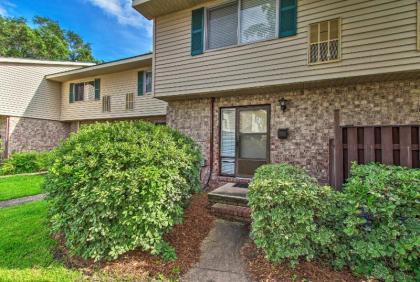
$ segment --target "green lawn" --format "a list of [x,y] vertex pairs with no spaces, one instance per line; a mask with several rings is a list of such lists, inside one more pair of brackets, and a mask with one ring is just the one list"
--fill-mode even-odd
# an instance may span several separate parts
[[60,263],[54,260],[53,253],[55,242],[50,238],[46,220],[47,210],[47,201],[41,201],[3,209],[0,209],[0,281],[49,281],[53,282],[58,281],[82,281],[83,277],[79,272],[68,270]]
[[44,175],[33,175],[31,176],[15,176],[3,178],[0,178],[0,201],[8,200],[17,198],[21,197],[34,195],[42,193],[42,186],[44,179]]

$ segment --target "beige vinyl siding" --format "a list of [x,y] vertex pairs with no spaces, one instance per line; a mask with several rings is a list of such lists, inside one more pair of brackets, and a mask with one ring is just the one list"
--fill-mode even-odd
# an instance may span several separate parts
[[[62,101],[61,112],[61,120],[65,121],[76,120],[110,119],[117,118],[145,117],[152,116],[166,115],[167,103],[153,98],[153,94],[145,94],[142,96],[137,96],[137,75],[138,71],[142,70],[146,71],[148,69],[136,69],[133,70],[103,75],[92,77],[88,77],[81,79],[62,83],[61,96]],[[101,78],[101,100],[96,101],[93,99],[71,103],[69,103],[69,84],[93,80],[97,78]],[[105,96],[111,96],[111,112],[103,112],[102,99]],[[134,108],[131,110],[126,110],[126,95],[130,93],[134,93]]]
[[[154,89],[156,96],[182,95],[213,92],[253,87],[258,87],[319,80],[411,70],[420,70],[420,55],[416,52],[417,32],[417,0],[348,0],[298,0],[298,32],[296,36],[208,51],[201,55],[192,57],[190,53],[191,29],[191,8],[155,19],[155,82]],[[341,61],[319,65],[307,65],[309,24],[334,19],[341,18],[341,38],[342,42]],[[208,1],[206,6],[213,6],[224,1]]]
[[38,64],[18,63],[0,62],[0,115],[45,119],[58,120],[60,116],[60,83],[45,80],[45,75],[80,68],[77,66],[68,66],[49,64]]

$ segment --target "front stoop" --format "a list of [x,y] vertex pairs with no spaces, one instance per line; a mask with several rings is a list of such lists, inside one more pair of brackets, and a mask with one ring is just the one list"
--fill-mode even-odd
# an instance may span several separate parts
[[220,203],[216,203],[211,206],[210,209],[211,214],[219,218],[231,221],[233,221],[249,223],[251,222],[251,217],[250,219],[251,212],[250,208],[241,206],[236,206],[225,204]]
[[228,183],[210,192],[208,196],[210,212],[217,217],[220,218],[233,221],[246,222],[246,223],[250,222],[250,216],[251,212],[247,205],[248,203],[247,199],[247,195],[248,189],[236,187],[237,185],[234,183]]

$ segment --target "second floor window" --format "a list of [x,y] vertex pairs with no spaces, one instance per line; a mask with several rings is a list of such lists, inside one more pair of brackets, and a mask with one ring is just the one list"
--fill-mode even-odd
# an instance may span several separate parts
[[247,43],[276,38],[278,34],[279,18],[278,13],[279,9],[277,0],[239,0],[228,4],[209,9],[207,13],[207,49],[213,49],[230,46],[243,43]]
[[332,61],[336,61],[340,59],[340,43],[340,19],[335,19],[327,21],[311,24],[310,27],[309,50],[308,51],[309,54],[308,59],[309,64],[322,63]]
[[151,71],[147,71],[145,74],[145,92],[147,93],[151,93],[152,91],[152,73]]
[[102,111],[105,112],[111,112],[111,96],[103,96],[102,101]]
[[132,93],[128,93],[130,94],[126,94],[126,110],[133,110],[134,108],[134,94]]
[[85,83],[76,83],[74,86],[74,101],[83,101],[84,99],[85,87]]

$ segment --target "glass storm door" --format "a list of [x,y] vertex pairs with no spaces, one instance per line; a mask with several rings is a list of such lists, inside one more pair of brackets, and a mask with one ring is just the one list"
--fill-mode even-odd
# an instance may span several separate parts
[[221,110],[221,149],[220,153],[221,159],[221,174],[225,175],[245,177],[252,177],[255,171],[260,165],[268,163],[269,159],[269,106],[257,107],[225,108]]

